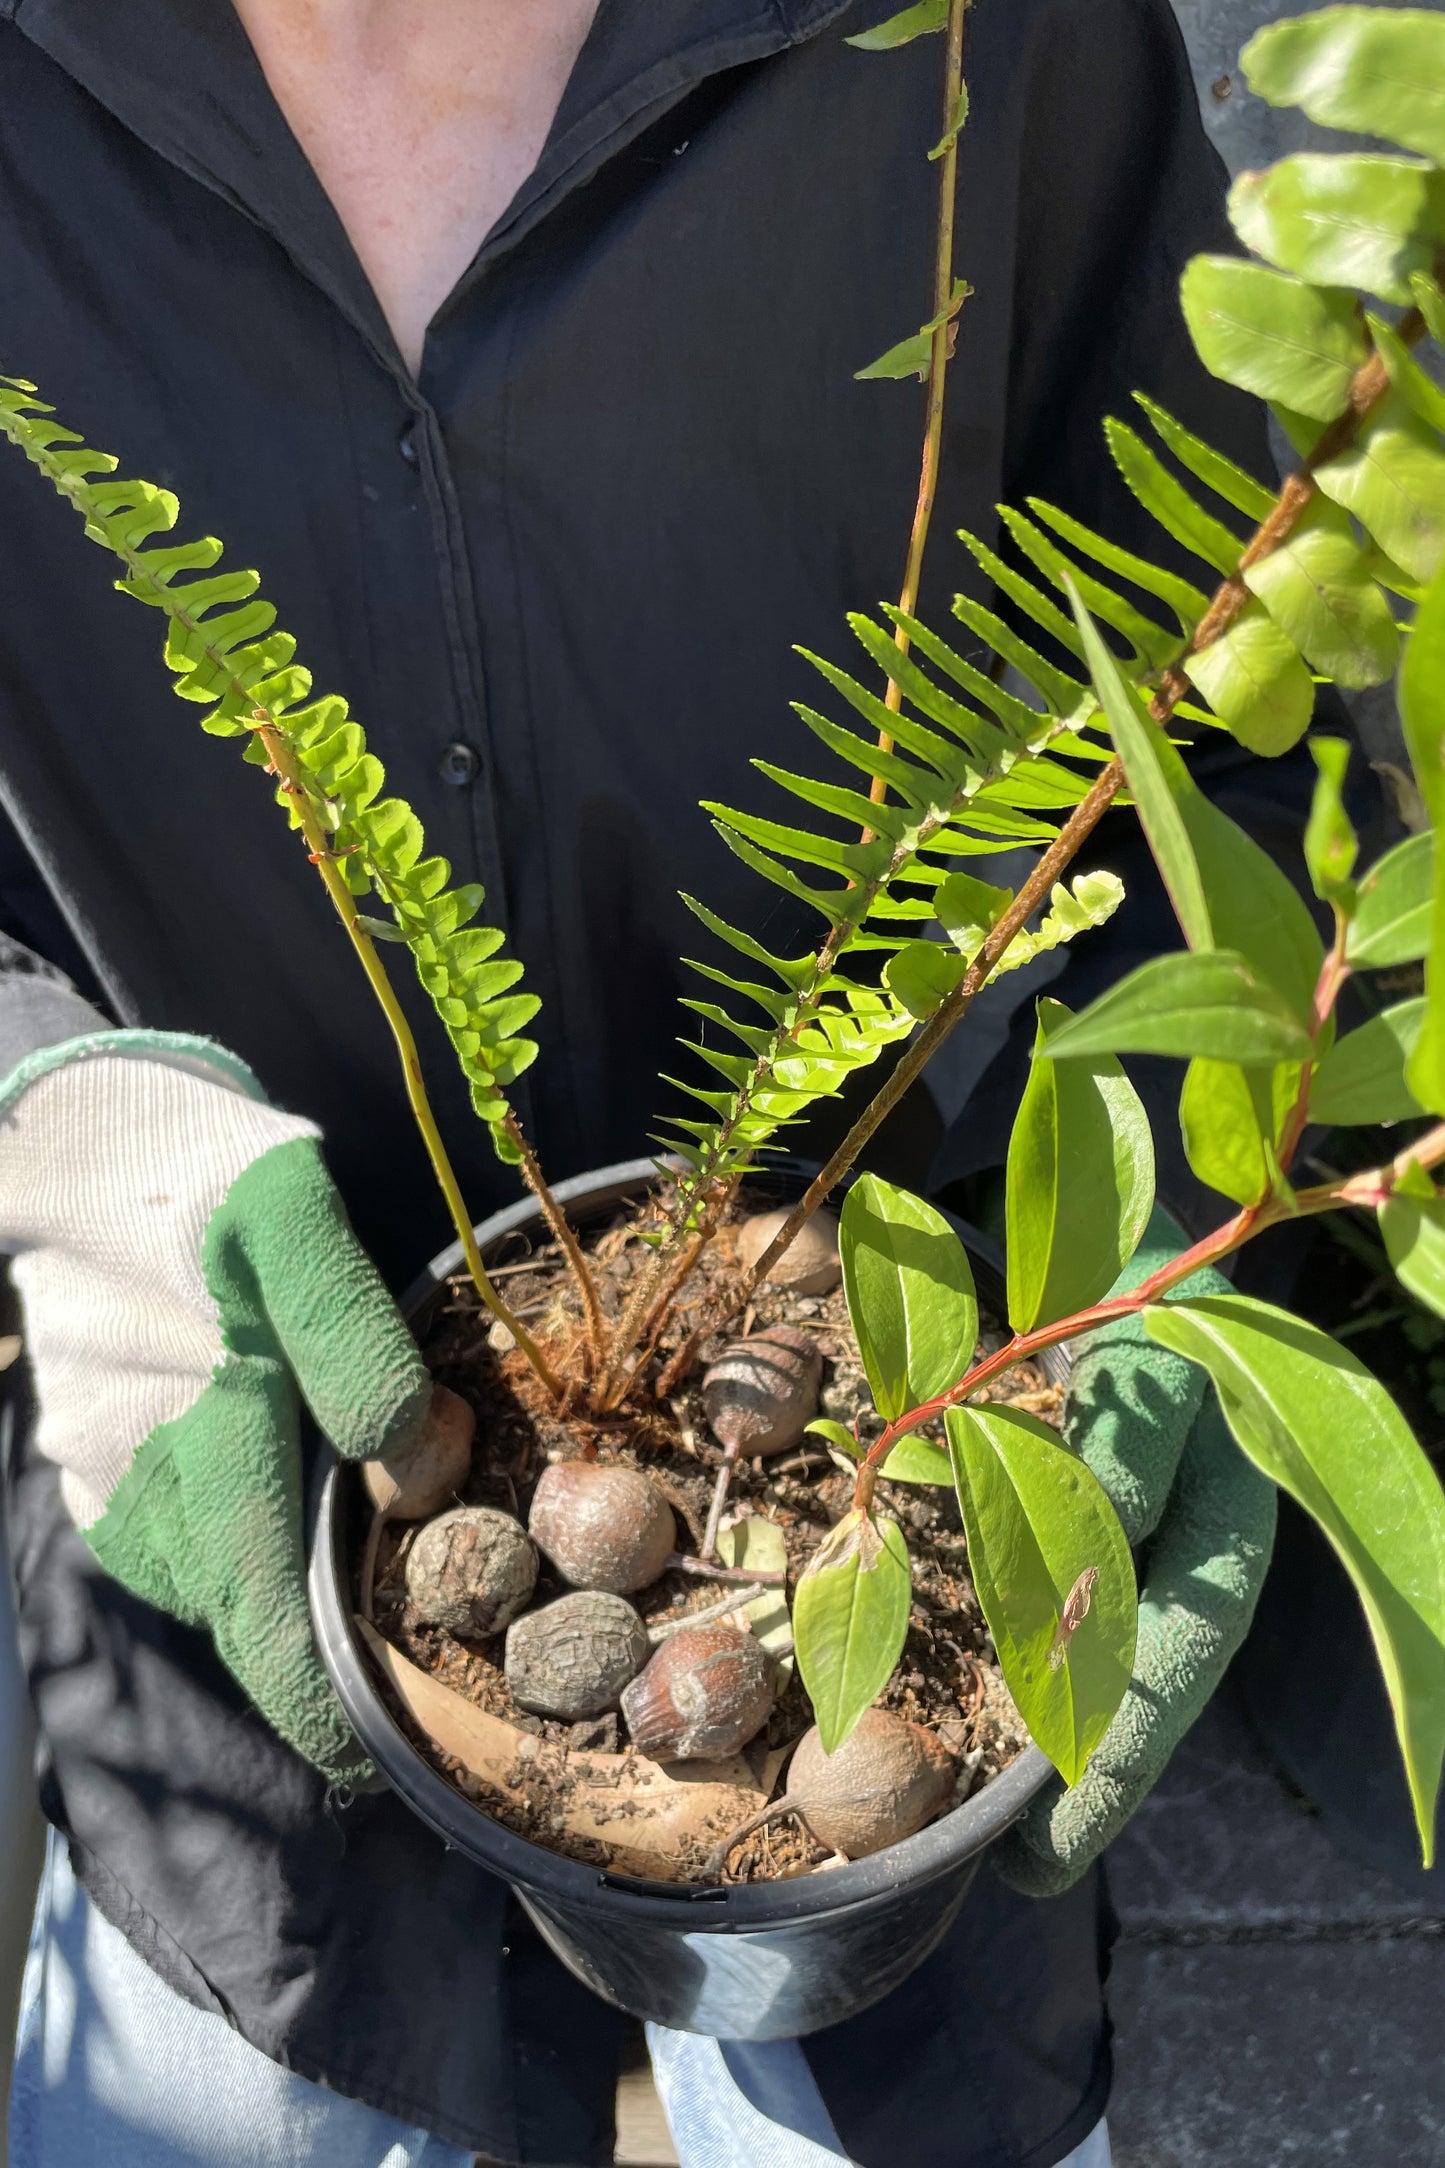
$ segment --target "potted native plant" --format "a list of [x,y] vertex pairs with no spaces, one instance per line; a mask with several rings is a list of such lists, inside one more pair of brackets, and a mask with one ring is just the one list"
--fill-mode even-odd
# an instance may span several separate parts
[[[512,1881],[563,1958],[612,2000],[675,2025],[762,2038],[832,2022],[887,1991],[943,1934],[979,1853],[1055,1777],[1072,1786],[1116,1730],[1134,1668],[1139,1601],[1129,1537],[1106,1487],[1059,1433],[1057,1352],[1126,1323],[1212,1381],[1236,1454],[1294,1497],[1327,1535],[1359,1594],[1384,1674],[1426,1858],[1445,1743],[1445,1496],[1386,1388],[1322,1330],[1205,1274],[1274,1225],[1327,1212],[1372,1213],[1394,1271],[1417,1299],[1445,1315],[1445,881],[1433,844],[1445,803],[1445,399],[1415,350],[1445,343],[1445,19],[1349,6],[1270,25],[1242,60],[1256,93],[1401,149],[1291,158],[1235,184],[1230,213],[1250,258],[1198,258],[1183,277],[1184,317],[1206,367],[1271,404],[1300,460],[1280,490],[1250,476],[1141,394],[1136,423],[1106,423],[1119,472],[1167,538],[1167,566],[1125,550],[1046,502],[1001,508],[1001,545],[964,534],[997,607],[960,596],[950,642],[916,618],[961,280],[954,271],[956,143],[966,119],[963,0],[924,0],[854,42],[879,50],[942,35],[937,272],[929,321],[863,373],[927,384],[921,480],[900,601],[849,622],[877,685],[815,656],[831,707],[798,711],[838,768],[826,781],[759,763],[792,803],[776,820],[709,806],[724,843],[819,924],[816,947],[793,958],[692,902],[708,938],[691,1071],[658,1160],[551,1189],[508,1097],[536,1050],[522,968],[395,796],[343,700],[318,696],[250,571],[220,571],[217,541],[172,542],[178,503],[79,442],[21,379],[0,380],[0,425],[122,562],[121,588],[163,613],[176,690],[274,780],[395,1034],[411,1105],[458,1233],[413,1305],[424,1347],[458,1402],[424,1459],[331,1472],[312,1573],[318,1634],[347,1713],[381,1769],[433,1826]],[[873,1133],[993,976],[1104,923],[1122,895],[1108,871],[1067,878],[1079,849],[1120,799],[1136,807],[1184,939],[1075,1015],[1047,1000],[1007,1159],[1006,1258],[983,1337],[971,1253],[936,1207],[856,1167]],[[1264,758],[1288,752],[1309,728],[1318,680],[1362,688],[1395,676],[1426,826],[1363,871],[1343,797],[1346,744],[1321,736],[1304,867],[1327,932],[1284,874],[1195,785],[1178,741],[1220,728]],[[470,1081],[474,1108],[528,1192],[512,1212],[472,1229],[383,956],[405,948]],[[1180,1123],[1193,1172],[1221,1199],[1218,1225],[1195,1243],[1157,1246],[1151,1129],[1121,1056],[1181,1062]],[[792,1125],[887,1053],[887,1078],[823,1168],[770,1173]],[[1300,1139],[1313,1123],[1399,1126],[1378,1164],[1301,1186]],[[1424,960],[1423,985],[1342,1032],[1341,989]],[[1039,855],[1016,891],[969,868],[1023,842]]]

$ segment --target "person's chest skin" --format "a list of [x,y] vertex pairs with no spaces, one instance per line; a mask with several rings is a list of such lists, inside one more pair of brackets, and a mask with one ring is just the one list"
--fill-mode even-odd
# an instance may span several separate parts
[[232,0],[272,93],[343,225],[413,377],[419,373],[427,326],[535,165],[597,8],[598,0],[350,0]]

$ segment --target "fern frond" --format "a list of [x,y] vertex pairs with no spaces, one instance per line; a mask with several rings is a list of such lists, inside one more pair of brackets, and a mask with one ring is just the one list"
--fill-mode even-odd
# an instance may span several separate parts
[[223,547],[214,537],[155,547],[153,538],[173,531],[180,513],[177,497],[142,480],[115,479],[117,463],[62,426],[26,380],[0,376],[0,430],[83,517],[86,536],[112,553],[125,568],[118,589],[163,614],[166,626],[165,656],[178,696],[206,708],[200,726],[211,735],[245,739],[247,760],[269,767],[279,746],[287,763],[277,798],[298,828],[303,796],[352,895],[380,898],[441,1019],[501,1158],[518,1160],[506,1090],[535,1058],[537,1047],[524,1033],[540,1005],[533,995],[513,992],[523,967],[496,955],[505,938],[497,928],[471,926],[485,898],[478,884],[452,884],[448,861],[426,855],[422,823],[401,799],[383,796],[385,772],[342,698],[312,698],[311,673],[294,663],[296,642],[282,630],[253,570],[215,572]]

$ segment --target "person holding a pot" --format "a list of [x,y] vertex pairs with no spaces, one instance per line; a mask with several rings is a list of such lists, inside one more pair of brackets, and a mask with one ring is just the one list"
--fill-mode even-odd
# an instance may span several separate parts
[[[472,0],[0,0],[0,368],[36,378],[75,427],[181,494],[189,522],[261,569],[324,687],[348,689],[396,786],[463,877],[479,879],[543,1000],[543,1057],[521,1086],[527,1127],[558,1176],[642,1151],[675,1027],[686,885],[738,924],[760,923],[764,891],[708,839],[699,798],[763,804],[748,755],[784,746],[806,678],[791,643],[835,650],[845,611],[896,591],[922,426],[918,391],[854,374],[919,318],[933,251],[939,40],[873,55],[845,41],[892,11],[872,0]],[[171,707],[147,615],[113,593],[70,511],[0,459],[0,1114],[0,1244],[13,1256],[28,1359],[10,1371],[8,1522],[51,1842],[25,1984],[10,2126],[11,2168],[462,2168],[470,2160],[593,2168],[610,2159],[621,2019],[555,1959],[503,1884],[440,1842],[390,1793],[349,1787],[358,1757],[310,1639],[304,1587],[298,1402],[345,1448],[376,1450],[420,1419],[426,1379],[391,1298],[445,1239],[391,1054],[310,869],[267,799]],[[958,202],[963,310],[923,617],[942,623],[966,562],[948,538],[1037,489],[1127,544],[1135,517],[1097,426],[1138,384],[1259,470],[1263,431],[1245,401],[1202,377],[1178,319],[1176,276],[1191,252],[1222,243],[1221,195],[1167,0],[976,0]],[[1051,1795],[997,1853],[937,1949],[886,1999],[804,2039],[751,2048],[656,2030],[653,2060],[687,2167],[1103,2168],[1110,2051],[1101,1987],[1111,1922],[1096,1855],[1151,1783],[1241,1630],[1265,1535],[1251,1505],[1223,1545],[1233,1594],[1207,1619],[1176,1606],[1167,1680],[1066,1801]],[[1073,1434],[1137,1490],[1136,1533],[1162,1514],[1194,1404],[1120,1342],[1075,1387]],[[441,1118],[474,1209],[514,1196],[444,1059],[433,1068]],[[951,1174],[975,1165],[1014,1103],[998,1070],[960,1083]],[[1143,874],[1138,897],[1081,968],[1112,975],[1158,927]],[[943,1125],[918,1094],[892,1139],[897,1172],[921,1186]]]

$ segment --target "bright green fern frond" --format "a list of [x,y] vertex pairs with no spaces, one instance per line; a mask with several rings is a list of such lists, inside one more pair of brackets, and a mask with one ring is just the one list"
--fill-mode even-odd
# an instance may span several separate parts
[[485,900],[477,884],[450,885],[450,867],[442,857],[426,858],[422,823],[402,800],[383,797],[385,773],[344,701],[334,695],[312,701],[310,673],[294,664],[295,641],[275,628],[276,612],[260,595],[254,570],[215,572],[223,547],[215,538],[153,547],[153,538],[174,529],[180,510],[175,495],[143,481],[115,479],[116,459],[93,450],[59,424],[28,381],[0,376],[0,429],[84,518],[86,535],[121,560],[120,591],[162,612],[166,622],[165,658],[180,697],[206,707],[200,726],[211,735],[243,738],[247,760],[265,767],[273,758],[259,731],[283,750],[290,775],[277,795],[295,827],[301,824],[297,798],[302,791],[352,895],[379,897],[392,920],[367,922],[378,935],[404,941],[443,1023],[500,1156],[515,1160],[506,1090],[536,1057],[536,1044],[521,1034],[540,1006],[534,996],[513,992],[523,967],[496,955],[504,940],[499,929],[468,926]]

